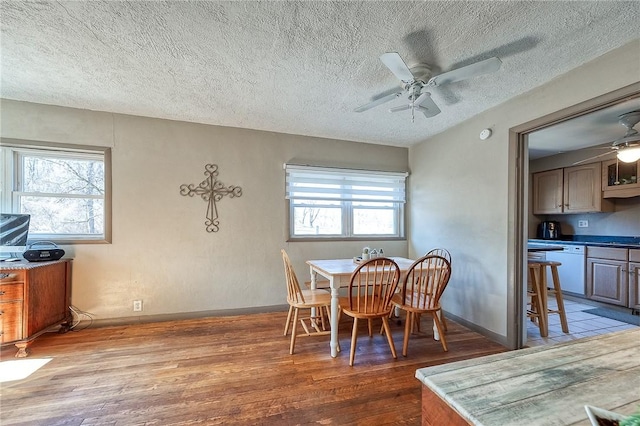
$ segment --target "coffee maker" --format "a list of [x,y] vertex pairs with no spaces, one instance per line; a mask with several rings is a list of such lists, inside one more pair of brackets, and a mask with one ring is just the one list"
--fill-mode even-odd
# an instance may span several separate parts
[[543,221],[538,225],[538,229],[537,238],[542,239],[552,240],[556,240],[560,239],[562,235],[560,226],[560,222],[556,221]]

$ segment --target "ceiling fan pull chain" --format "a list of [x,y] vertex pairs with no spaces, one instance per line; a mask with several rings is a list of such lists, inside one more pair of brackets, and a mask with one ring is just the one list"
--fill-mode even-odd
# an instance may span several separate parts
[[414,123],[415,117],[415,98],[416,100],[415,93],[415,86],[413,86],[413,91],[411,105],[412,123]]

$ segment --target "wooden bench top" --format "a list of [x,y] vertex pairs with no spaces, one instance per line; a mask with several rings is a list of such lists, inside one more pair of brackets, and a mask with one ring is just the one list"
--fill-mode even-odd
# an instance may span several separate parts
[[584,406],[589,405],[627,415],[634,414],[640,405],[640,328],[639,328],[552,345],[524,349],[416,370],[416,376],[427,390],[436,394],[470,424],[487,426],[500,425],[590,425]]

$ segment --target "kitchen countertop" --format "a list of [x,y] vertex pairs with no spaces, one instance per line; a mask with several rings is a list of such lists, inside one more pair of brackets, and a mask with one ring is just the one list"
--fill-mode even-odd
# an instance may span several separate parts
[[[638,388],[640,381],[640,329],[629,330],[556,344],[529,348],[416,370],[416,378],[423,383],[423,402],[436,402],[423,407],[423,424],[468,424],[480,426],[527,425],[590,425],[584,406],[589,405],[625,415],[634,414],[640,403]],[[445,417],[434,408],[435,404],[445,404]]]
[[537,239],[529,239],[528,244],[558,245],[582,245],[589,246],[610,247],[621,248],[640,249],[640,237],[619,237],[597,236],[565,236],[570,239],[553,240]]

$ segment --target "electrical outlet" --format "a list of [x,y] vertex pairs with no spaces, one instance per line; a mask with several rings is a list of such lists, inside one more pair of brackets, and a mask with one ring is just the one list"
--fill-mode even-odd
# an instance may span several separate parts
[[139,312],[143,311],[143,309],[142,300],[134,300],[133,303],[133,311],[135,312]]
[[589,226],[588,224],[588,220],[579,220],[578,223],[578,227],[580,228],[584,228]]

